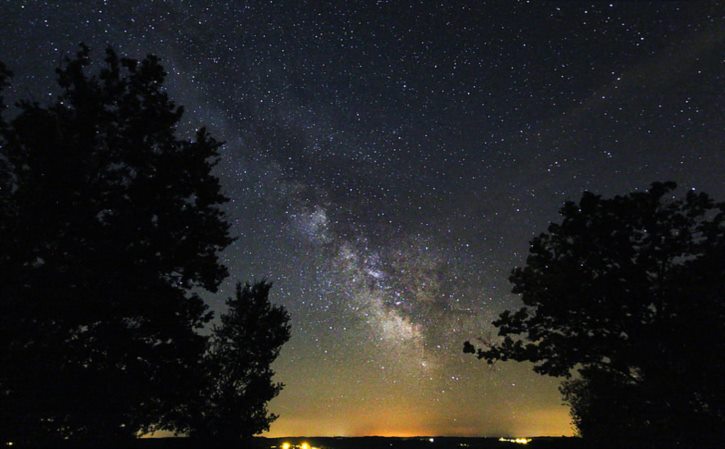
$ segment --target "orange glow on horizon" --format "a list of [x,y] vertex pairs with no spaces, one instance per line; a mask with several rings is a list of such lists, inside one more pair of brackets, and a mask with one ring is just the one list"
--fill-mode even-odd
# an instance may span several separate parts
[[[348,437],[367,437],[371,436],[390,437],[424,437],[447,436],[476,437],[499,437],[503,435],[558,436],[570,436],[574,435],[567,408],[562,406],[528,411],[519,413],[515,420],[511,420],[494,428],[485,422],[480,423],[476,416],[472,416],[465,420],[461,418],[452,423],[450,419],[413,410],[400,409],[383,411],[371,410],[357,410],[346,413],[338,413],[333,416],[281,416],[263,436],[271,438],[278,438],[304,436],[331,437],[337,436]],[[496,416],[489,419],[494,421]]]

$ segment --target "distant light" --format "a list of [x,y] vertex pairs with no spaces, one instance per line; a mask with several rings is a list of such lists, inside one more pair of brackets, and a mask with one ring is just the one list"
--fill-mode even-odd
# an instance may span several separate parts
[[436,440],[433,438],[429,438],[428,442],[429,441],[431,443],[432,443]]
[[301,449],[310,449],[310,445],[306,442],[303,442],[300,446]]
[[518,444],[522,444],[524,445],[529,443],[533,440],[530,438],[508,438],[500,437],[497,441],[504,442],[508,442]]
[[11,441],[7,441],[9,442],[6,442],[6,446],[13,446],[14,444],[15,443]]
[[290,449],[290,443],[288,442],[283,442],[281,446],[281,449]]

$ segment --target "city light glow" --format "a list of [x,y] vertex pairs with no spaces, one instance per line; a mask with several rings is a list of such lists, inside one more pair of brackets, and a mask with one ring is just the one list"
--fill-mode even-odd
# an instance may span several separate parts
[[530,438],[508,438],[500,437],[498,441],[503,442],[508,442],[517,444],[521,444],[525,445],[531,442],[533,440]]
[[[285,441],[279,445],[279,449],[321,449],[319,448],[311,445],[307,442],[303,442],[298,444],[294,443],[287,442]],[[271,446],[271,448],[277,448],[277,446]]]

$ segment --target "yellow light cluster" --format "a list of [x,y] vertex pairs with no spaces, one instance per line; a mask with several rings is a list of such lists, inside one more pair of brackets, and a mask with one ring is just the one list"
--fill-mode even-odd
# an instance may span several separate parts
[[530,438],[506,438],[502,437],[497,441],[504,442],[508,442],[518,444],[524,444],[524,445],[529,443],[533,440]]
[[[306,442],[302,442],[302,443],[298,445],[292,444],[288,442],[284,442],[278,447],[281,449],[321,449],[316,447],[315,447]],[[272,446],[273,449],[276,446]]]

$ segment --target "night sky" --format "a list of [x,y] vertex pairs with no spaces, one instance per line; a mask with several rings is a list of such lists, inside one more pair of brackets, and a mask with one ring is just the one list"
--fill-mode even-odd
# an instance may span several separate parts
[[156,53],[169,73],[167,85],[172,97],[187,108],[181,135],[204,123],[225,145],[218,173],[229,197],[228,214],[237,241],[222,255],[232,274],[218,294],[206,296],[217,313],[236,279],[271,279],[273,300],[289,308],[294,333],[274,367],[286,387],[270,407],[280,415],[269,435],[571,435],[567,408],[561,404],[557,380],[533,374],[529,364],[499,363],[491,367],[462,352],[463,340],[496,335],[489,323],[500,311],[520,305],[507,280],[511,268],[524,262],[530,237],[546,228],[565,199],[578,199],[585,189],[610,195],[644,189],[654,180],[675,180],[684,189],[703,190],[725,200],[725,4],[718,1],[513,2],[263,1],[1,1],[0,6],[0,57],[16,74],[7,98],[28,97],[44,103],[56,93],[53,68],[83,40],[100,60],[106,44],[133,58]]

